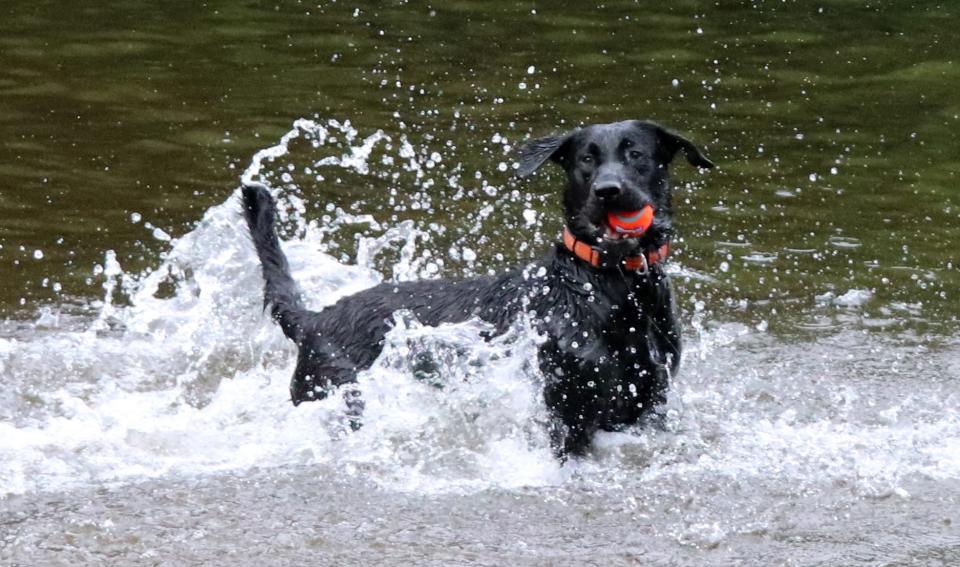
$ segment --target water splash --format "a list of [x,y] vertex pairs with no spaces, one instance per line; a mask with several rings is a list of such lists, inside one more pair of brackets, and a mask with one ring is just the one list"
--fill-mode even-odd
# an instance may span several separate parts
[[[838,332],[798,346],[757,328],[711,321],[705,308],[696,308],[687,334],[684,367],[672,386],[665,428],[599,434],[594,456],[561,467],[549,454],[536,360],[537,336],[521,323],[503,338],[481,340],[484,325],[476,321],[430,329],[406,314],[397,314],[382,355],[358,380],[367,401],[367,423],[359,433],[347,434],[340,397],[292,408],[286,393],[296,351],[263,312],[259,267],[240,214],[239,192],[222,203],[209,209],[193,230],[174,240],[155,268],[138,274],[124,272],[115,254],[108,251],[98,277],[104,278],[104,298],[89,321],[77,321],[45,311],[32,329],[0,340],[0,371],[7,386],[0,395],[0,494],[56,490],[81,485],[262,467],[301,466],[358,475],[389,488],[422,492],[560,486],[616,487],[636,494],[654,485],[677,491],[688,485],[719,486],[742,478],[771,485],[771,490],[792,493],[846,486],[863,497],[899,496],[908,477],[960,479],[960,396],[939,378],[955,371],[960,345],[949,345],[937,354],[916,344],[853,332]],[[405,137],[395,144],[381,131],[364,137],[347,123],[298,120],[276,145],[257,152],[242,178],[274,180],[290,237],[282,243],[310,306],[316,309],[382,281],[434,277],[441,273],[432,233],[407,220],[388,224],[369,215],[330,210],[329,223],[313,221],[283,158],[301,150],[293,141],[306,141],[307,152],[335,154],[309,158],[312,176],[345,171],[390,178],[401,172],[423,177],[434,149],[414,147]],[[356,237],[356,260],[350,264],[332,255],[331,231],[360,225],[369,231]],[[677,532],[676,538],[714,545],[725,537],[726,527],[706,521]],[[674,263],[673,273],[710,287],[711,280]],[[482,209],[474,223],[500,222]],[[393,260],[382,274],[375,266],[387,255]]]

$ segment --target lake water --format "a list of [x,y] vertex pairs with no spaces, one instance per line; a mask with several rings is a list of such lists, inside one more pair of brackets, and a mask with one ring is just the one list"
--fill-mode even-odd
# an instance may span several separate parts
[[[960,563],[960,253],[960,142],[960,14],[954,4],[930,2],[609,2],[590,6],[577,2],[303,2],[109,3],[12,0],[0,10],[0,510],[0,563],[15,565],[287,565],[951,565]],[[549,170],[521,183],[511,178],[513,151],[526,138],[629,117],[656,119],[695,140],[719,167],[702,173],[679,163],[673,168],[679,237],[670,263],[684,325],[685,359],[671,390],[665,428],[598,435],[594,453],[562,466],[552,458],[543,428],[535,336],[521,323],[505,337],[482,342],[479,322],[428,328],[399,314],[381,358],[360,377],[370,416],[361,432],[348,433],[339,398],[292,408],[286,391],[296,352],[261,311],[261,279],[235,194],[241,174],[265,178],[279,191],[285,246],[296,276],[315,308],[384,280],[468,275],[502,270],[541,255],[559,235],[561,174]],[[441,389],[417,379],[424,352],[439,360]]]

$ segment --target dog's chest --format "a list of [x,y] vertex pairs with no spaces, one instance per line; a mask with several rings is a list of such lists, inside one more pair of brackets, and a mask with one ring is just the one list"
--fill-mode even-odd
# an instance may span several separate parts
[[610,379],[632,378],[635,372],[649,363],[648,327],[650,318],[646,304],[634,289],[623,286],[611,290],[593,289],[587,294],[568,294],[565,301],[548,308],[543,329],[550,338],[550,347],[562,352],[566,367],[571,370],[576,366],[579,374],[598,374]]
[[547,403],[552,407],[569,408],[577,416],[590,416],[590,421],[610,425],[634,422],[648,406],[658,370],[648,343],[648,326],[643,323],[642,313],[635,310],[629,314],[621,312],[594,321],[595,325],[587,325],[580,321],[553,329],[548,340],[541,347],[540,360],[545,379],[545,394]]

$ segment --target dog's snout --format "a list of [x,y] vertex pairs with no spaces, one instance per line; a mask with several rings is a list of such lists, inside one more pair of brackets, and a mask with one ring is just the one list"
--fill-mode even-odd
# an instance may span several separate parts
[[613,180],[607,180],[596,183],[593,190],[596,196],[601,199],[610,199],[619,196],[622,191],[622,185],[619,181]]

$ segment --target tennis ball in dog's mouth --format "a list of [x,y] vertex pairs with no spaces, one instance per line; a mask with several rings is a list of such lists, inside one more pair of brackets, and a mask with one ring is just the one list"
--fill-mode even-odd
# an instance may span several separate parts
[[641,209],[634,211],[625,211],[609,212],[607,216],[607,222],[611,230],[616,233],[634,236],[640,235],[650,227],[654,218],[654,209],[652,205],[647,205]]

